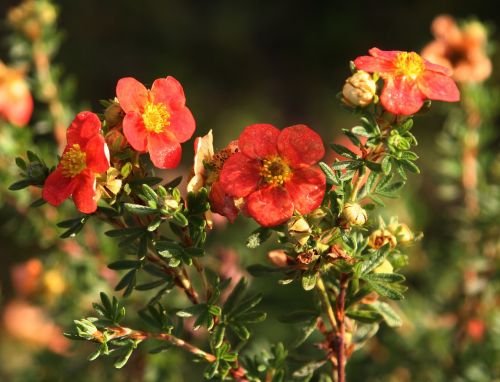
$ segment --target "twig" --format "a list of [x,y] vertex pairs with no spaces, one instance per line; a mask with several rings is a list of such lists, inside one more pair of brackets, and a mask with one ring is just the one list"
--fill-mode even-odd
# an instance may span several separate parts
[[[152,333],[138,330],[134,330],[126,327],[119,326],[115,327],[109,327],[106,334],[108,339],[124,338],[137,339],[135,340],[154,339],[167,341],[178,347],[182,348],[187,351],[195,355],[203,358],[208,362],[212,363],[216,361],[215,355],[208,353],[189,343],[173,335],[165,333]],[[104,333],[98,330],[93,334],[95,339],[99,342],[104,342]]]

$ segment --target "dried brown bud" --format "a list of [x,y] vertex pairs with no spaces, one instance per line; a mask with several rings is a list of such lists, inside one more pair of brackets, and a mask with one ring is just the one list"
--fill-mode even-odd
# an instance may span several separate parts
[[364,107],[370,104],[373,100],[376,93],[376,83],[371,74],[363,71],[358,71],[346,80],[346,81],[342,91],[343,101],[350,106],[359,106]]
[[123,150],[127,145],[128,144],[126,139],[119,128],[114,128],[116,129],[112,129],[105,135],[105,140],[111,152],[119,152]]
[[313,258],[313,254],[310,250],[309,252],[304,252],[298,255],[296,259],[298,263],[300,263],[306,265],[310,264],[312,262]]
[[344,206],[342,213],[342,216],[345,221],[352,225],[361,226],[365,224],[367,220],[367,214],[365,210],[357,203],[348,202]]
[[368,244],[371,248],[378,249],[385,245],[385,244],[389,243],[390,247],[393,248],[397,245],[397,241],[395,236],[387,229],[378,229],[373,231],[368,240]]

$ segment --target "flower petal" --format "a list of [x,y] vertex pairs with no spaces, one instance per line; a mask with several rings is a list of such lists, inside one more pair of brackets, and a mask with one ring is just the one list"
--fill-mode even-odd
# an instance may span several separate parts
[[224,190],[220,182],[218,181],[212,184],[209,196],[211,211],[219,214],[224,216],[229,219],[230,222],[234,222],[238,214],[238,210],[235,205],[234,200],[231,196],[224,192]]
[[406,78],[401,76],[394,78],[390,77],[385,80],[385,85],[381,93],[380,101],[387,111],[397,115],[410,115],[416,113],[422,107],[424,98],[425,98],[417,85],[416,81],[409,80]]
[[427,71],[435,72],[438,73],[442,74],[446,76],[450,76],[453,74],[453,70],[451,68],[441,65],[435,64],[425,59],[424,60],[425,66]]
[[97,135],[89,141],[85,149],[86,155],[86,161],[87,167],[91,170],[96,173],[100,173],[104,172],[108,170],[110,166],[109,159],[109,150],[102,135]]
[[293,213],[294,208],[292,200],[287,190],[281,187],[268,186],[268,187],[261,189],[250,194],[247,200],[247,212],[261,225],[267,227],[275,226],[283,223],[290,219]]
[[194,133],[196,124],[193,116],[191,112],[187,107],[184,107],[172,113],[170,120],[170,125],[166,129],[174,134],[177,140],[181,143],[186,141],[190,139]]
[[325,151],[321,137],[314,131],[305,125],[296,125],[285,128],[279,135],[277,144],[280,155],[288,160],[290,166],[293,167],[309,166],[319,161],[324,156]]
[[280,133],[280,130],[269,124],[252,124],[254,125],[247,126],[241,134],[238,140],[239,149],[246,155],[251,158],[260,159],[278,154],[277,145],[277,140]]
[[100,133],[101,123],[97,115],[93,113],[88,111],[84,111],[79,113],[75,118],[67,130],[66,137],[67,135],[67,145],[71,146],[78,143],[83,150],[85,148],[89,140]]
[[42,193],[42,198],[46,201],[52,205],[57,206],[59,205],[70,196],[73,192],[77,183],[73,178],[64,177],[61,170],[61,166],[58,166],[55,171],[50,174],[45,181]]
[[369,53],[371,56],[390,61],[393,61],[399,53],[402,53],[402,51],[393,50],[391,51],[385,51],[375,47],[370,49],[369,48]]
[[326,177],[319,167],[314,166],[294,170],[292,178],[285,186],[293,201],[295,210],[303,214],[309,213],[320,206],[324,196],[326,187]]
[[394,71],[394,66],[392,62],[387,60],[375,57],[369,56],[360,56],[355,59],[354,62],[355,65],[358,70],[362,70],[373,73],[374,72],[386,73]]
[[455,102],[460,100],[460,93],[458,88],[453,79],[445,75],[434,72],[426,71],[422,77],[418,80],[418,86],[421,92],[428,98],[432,100],[438,100],[442,101]]
[[157,134],[153,133],[148,135],[148,149],[152,162],[156,167],[164,169],[171,169],[177,167],[180,162],[182,152],[180,144],[175,139],[172,135],[167,132],[165,133]]
[[224,164],[220,176],[220,182],[225,192],[235,197],[244,197],[256,189],[261,178],[260,173],[260,163],[258,160],[250,158],[241,152],[239,152],[232,155]]
[[186,100],[183,89],[181,85],[174,77],[168,76],[168,77],[155,80],[152,86],[151,91],[153,98],[153,103],[162,103],[166,105],[170,111],[175,111],[183,108]]
[[96,193],[95,184],[95,176],[89,171],[84,171],[75,178],[78,182],[73,193],[72,197],[76,207],[80,212],[88,214],[95,212],[97,208],[97,204],[95,198]]
[[127,140],[134,149],[138,151],[143,152],[147,151],[147,133],[141,114],[134,112],[130,112],[125,115],[123,122],[123,131],[125,136]]
[[121,107],[126,113],[133,112],[141,112],[144,106],[148,100],[148,91],[145,86],[134,78],[130,77],[126,77],[119,80],[116,87],[116,91],[117,97]]

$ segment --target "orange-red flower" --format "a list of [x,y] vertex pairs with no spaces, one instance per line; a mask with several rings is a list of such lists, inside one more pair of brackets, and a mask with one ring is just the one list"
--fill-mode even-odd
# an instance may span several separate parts
[[32,97],[25,79],[23,71],[7,67],[0,60],[0,116],[10,123],[20,126],[24,126],[29,122],[33,109],[33,102]]
[[168,77],[154,80],[151,90],[146,89],[142,84],[135,79],[130,77],[119,79],[116,90],[117,97],[121,107],[126,113],[123,122],[123,129],[125,136],[132,147],[139,152],[149,152],[153,164],[159,168],[176,168],[180,161],[182,152],[180,143],[184,142],[190,139],[195,129],[195,121],[190,111],[185,105],[185,95],[181,85],[174,77]]
[[487,32],[484,26],[480,23],[476,21],[469,22],[459,27],[453,17],[446,15],[440,15],[434,19],[431,29],[435,39],[422,49],[422,57],[436,63],[453,69],[453,78],[457,81],[463,83],[476,83],[484,81],[491,75],[492,69],[492,63],[486,53],[487,39]]
[[414,52],[390,51],[383,51],[377,48],[369,49],[370,56],[361,56],[355,59],[354,63],[357,68],[368,72],[378,72],[385,82],[380,99],[383,106],[390,112],[397,115],[410,115],[416,113],[422,106],[425,99],[453,102],[458,101],[460,97],[458,88],[450,76],[452,71],[448,68],[434,64],[424,59]]
[[56,170],[49,175],[45,182],[42,195],[45,200],[53,205],[58,205],[71,196],[78,210],[84,213],[93,213],[97,209],[96,184],[96,174],[106,172],[110,166],[108,148],[103,137],[100,132],[101,126],[100,120],[93,112],[80,112],[67,130],[67,144]]
[[224,192],[235,198],[244,198],[246,212],[263,226],[274,226],[285,222],[290,219],[295,211],[305,215],[320,206],[324,195],[326,183],[324,174],[316,164],[324,155],[325,150],[320,136],[305,125],[297,125],[288,127],[281,131],[269,124],[255,124],[245,128],[238,140],[238,146],[240,151],[234,154],[225,162],[220,175],[220,183]]

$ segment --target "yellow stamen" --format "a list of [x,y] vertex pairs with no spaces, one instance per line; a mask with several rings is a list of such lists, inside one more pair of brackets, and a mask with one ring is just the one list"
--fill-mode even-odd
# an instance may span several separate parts
[[290,179],[292,175],[292,171],[288,165],[281,157],[275,156],[263,160],[262,166],[260,169],[260,174],[265,182],[270,185],[277,186],[281,186],[285,183]]
[[395,65],[396,69],[396,75],[408,77],[414,80],[420,76],[425,70],[425,65],[424,61],[417,53],[413,52],[401,52],[396,55]]
[[167,110],[166,106],[161,103],[156,103],[148,102],[145,106],[142,116],[144,124],[148,132],[161,133],[166,126],[170,125],[170,114]]
[[79,174],[87,167],[86,162],[86,153],[81,150],[79,144],[73,144],[71,148],[64,153],[61,159],[62,175],[69,178],[72,178]]

